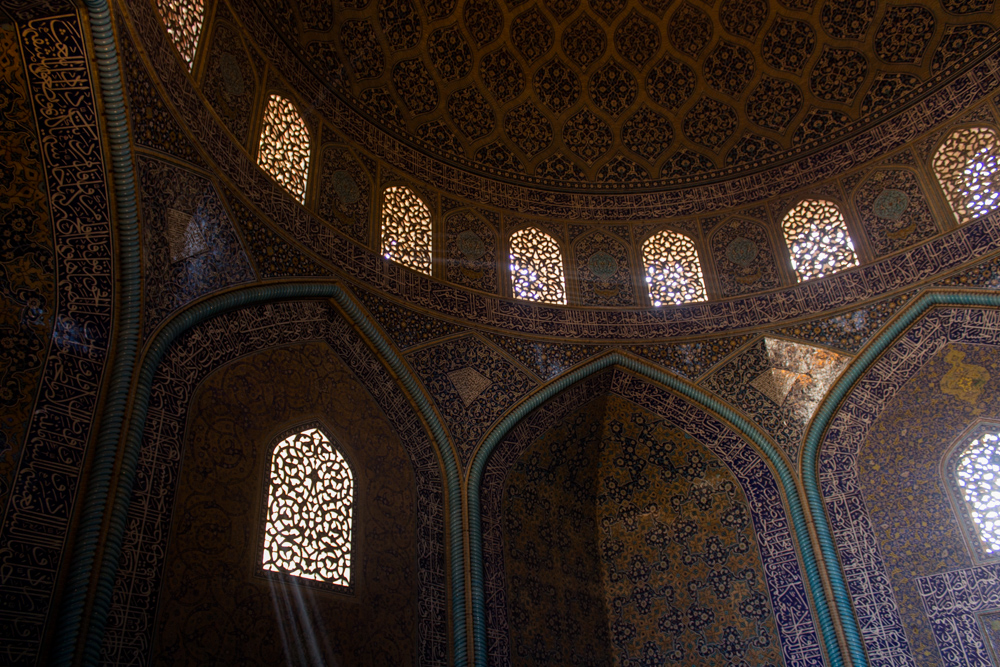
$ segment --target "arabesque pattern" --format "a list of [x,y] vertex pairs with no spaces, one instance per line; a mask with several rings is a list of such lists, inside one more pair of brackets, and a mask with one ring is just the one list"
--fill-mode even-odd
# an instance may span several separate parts
[[205,10],[204,0],[156,0],[156,6],[160,13],[166,30],[174,42],[178,51],[190,68],[193,64],[204,20]]
[[1000,197],[1000,184],[998,176],[1000,169],[1000,148],[995,130],[984,127],[958,129],[954,132],[935,154],[932,165],[958,222],[962,224],[992,210]]
[[655,306],[701,301],[707,299],[703,277],[697,251],[691,239],[679,233],[668,231],[661,231],[645,241],[642,247],[643,262],[646,268],[646,281],[648,285],[651,302]]
[[287,99],[278,95],[271,94],[264,115],[257,163],[303,204],[305,197],[310,156],[310,142],[309,131],[294,105]]
[[561,252],[558,243],[549,235],[536,228],[529,227],[516,231],[510,238],[510,267],[514,296],[522,299],[559,304],[566,304],[566,297],[564,270]]
[[823,277],[844,269],[859,265],[842,213],[834,203],[821,200],[804,200],[787,213],[782,223],[782,229],[789,249],[792,266],[801,281]]
[[422,199],[405,186],[389,186],[384,193],[382,212],[381,253],[384,257],[427,274],[431,272],[431,212]]

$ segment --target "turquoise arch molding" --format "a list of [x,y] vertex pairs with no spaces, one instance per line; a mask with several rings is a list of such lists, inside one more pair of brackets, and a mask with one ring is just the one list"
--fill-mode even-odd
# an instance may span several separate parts
[[336,284],[311,282],[268,285],[243,288],[207,299],[182,311],[167,322],[149,345],[140,364],[134,388],[134,399],[121,452],[121,464],[110,517],[104,552],[97,578],[97,590],[87,629],[83,665],[98,665],[126,528],[128,511],[137,468],[154,375],[170,346],[183,334],[199,324],[225,313],[244,308],[288,300],[326,298],[333,299],[368,342],[375,347],[380,358],[395,374],[427,423],[444,466],[447,491],[445,512],[449,528],[449,563],[451,571],[451,593],[454,664],[463,667],[468,663],[465,593],[464,536],[459,468],[445,430],[417,381],[374,324],[343,288]]
[[[842,656],[835,626],[824,591],[820,568],[809,533],[805,509],[802,504],[794,475],[779,452],[759,428],[709,393],[649,363],[619,351],[610,351],[542,387],[525,399],[492,429],[477,450],[468,474],[467,494],[470,540],[470,573],[475,665],[488,665],[480,499],[482,478],[489,458],[503,437],[524,418],[548,400],[589,376],[614,366],[621,367],[667,387],[699,407],[714,412],[733,425],[742,436],[752,442],[765,456],[777,473],[786,498],[818,622],[829,662],[832,667],[843,667],[845,663]],[[837,607],[845,634],[848,624],[857,628],[849,598],[845,598],[842,605],[837,599]],[[867,667],[867,662],[862,648],[859,659],[851,656],[854,667]]]
[[[827,566],[827,577],[838,608],[850,609],[850,599],[822,496],[819,478],[819,455],[823,436],[849,392],[861,378],[892,345],[905,333],[908,328],[933,307],[1000,307],[1000,294],[965,292],[946,290],[925,291],[912,301],[872,340],[856,356],[827,392],[817,409],[807,429],[803,444],[802,469],[801,478],[820,551]],[[850,615],[852,633],[848,633],[848,626],[841,611],[841,616],[846,642],[855,665],[861,664],[855,656],[865,657],[863,643],[857,628],[856,616]]]

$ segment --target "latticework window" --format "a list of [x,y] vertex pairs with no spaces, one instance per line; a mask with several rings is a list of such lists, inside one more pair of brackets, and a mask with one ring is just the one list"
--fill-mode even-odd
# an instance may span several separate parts
[[790,253],[792,265],[800,281],[823,277],[857,265],[857,257],[842,214],[836,204],[820,200],[805,200],[787,213],[781,225]]
[[204,20],[205,7],[204,0],[156,0],[156,4],[168,33],[173,40],[180,54],[188,64],[189,68],[192,66]]
[[981,554],[985,556],[1000,555],[1000,434],[994,430],[980,433],[959,452],[957,457],[953,457],[954,475],[953,481],[964,502],[968,515],[975,527],[981,544]]
[[418,196],[405,186],[389,186],[383,193],[381,247],[384,257],[429,275],[431,271],[432,251],[432,225],[430,209]]
[[954,132],[938,150],[933,159],[933,168],[959,223],[965,223],[995,208],[1000,198],[1000,149],[996,133],[991,128],[962,128]]
[[646,279],[652,304],[656,306],[702,301],[706,299],[704,282],[696,247],[690,238],[672,231],[661,231],[645,241],[642,247],[643,262],[646,269]]
[[310,156],[310,141],[308,128],[292,103],[284,97],[271,94],[264,115],[257,163],[265,170],[280,184],[304,203]]
[[354,489],[354,479],[350,464],[318,427],[310,427],[287,435],[276,444],[272,453],[263,544],[262,569],[326,583],[336,586],[351,586],[351,573]]
[[553,237],[536,228],[528,227],[516,231],[510,238],[510,267],[514,296],[522,299],[559,304],[566,304],[566,294],[563,261],[559,245]]

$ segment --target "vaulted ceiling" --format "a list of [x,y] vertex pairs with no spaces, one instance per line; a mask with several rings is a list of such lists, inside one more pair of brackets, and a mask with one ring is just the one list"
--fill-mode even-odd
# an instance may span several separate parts
[[947,82],[949,73],[993,35],[1000,23],[991,0],[926,0],[900,5],[864,0],[430,0],[420,3],[410,0],[258,0],[278,30],[314,72],[386,130],[423,151],[453,164],[552,185],[569,182],[655,184],[682,177],[751,171],[822,146],[881,119]]

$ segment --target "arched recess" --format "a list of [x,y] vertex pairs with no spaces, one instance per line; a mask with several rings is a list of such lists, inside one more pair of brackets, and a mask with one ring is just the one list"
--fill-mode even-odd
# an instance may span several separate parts
[[[176,439],[154,435],[173,423],[175,409],[158,410],[148,422],[144,459],[157,462],[151,466],[141,465],[128,522],[146,527],[128,533],[121,571],[128,587],[117,586],[113,620],[125,613],[131,622],[124,634],[137,646],[135,624],[147,607],[157,609],[145,662],[264,664],[410,664],[416,654],[432,652],[434,639],[420,647],[420,637],[435,627],[421,601],[444,581],[431,562],[445,554],[443,540],[420,540],[429,527],[417,523],[422,494],[441,486],[431,470],[415,471],[414,456],[427,456],[427,438],[413,452],[413,434],[399,431],[392,413],[408,421],[396,401],[382,407],[364,378],[330,344],[331,333],[317,332],[323,338],[262,347],[234,358],[224,356],[185,398],[185,431]],[[323,448],[352,469],[347,526],[329,465],[333,456],[322,457]],[[325,434],[328,446],[312,446],[308,459],[289,454],[314,438],[287,442],[287,437],[314,428]],[[135,655],[111,653],[127,647],[117,632],[106,636],[104,663],[139,662]],[[272,452],[284,451],[282,471],[301,478],[293,484],[275,484]],[[313,317],[317,306],[330,311],[328,304],[286,303],[288,313]],[[207,322],[210,333],[220,333],[244,317]],[[329,553],[338,532],[346,527],[346,553]],[[162,505],[177,519],[159,531]],[[180,390],[174,368],[164,368],[164,380]],[[274,503],[283,501],[279,516],[290,519],[275,525]],[[182,343],[171,357],[191,349]],[[377,382],[392,382],[384,370]],[[311,509],[302,500],[322,503]],[[137,561],[149,567],[124,567]],[[159,582],[149,570],[162,572]]]
[[[833,594],[839,604],[850,603],[849,587],[855,591],[853,604],[864,631],[848,641],[854,664],[890,665],[913,664],[913,656],[888,569],[873,520],[859,486],[859,452],[880,414],[904,385],[937,353],[951,342],[998,345],[1000,322],[997,311],[982,308],[1000,308],[1000,294],[931,291],[921,294],[854,358],[820,403],[804,437],[801,476],[824,562],[844,561],[845,569],[827,567]],[[951,628],[964,627],[961,603],[950,600],[935,607],[938,611],[949,610],[957,612],[954,618],[931,619]],[[948,578],[954,576],[968,582],[963,573],[942,574],[937,581],[925,576],[928,586],[951,595]],[[881,465],[886,462],[868,461],[867,466]],[[934,637],[939,644],[947,637]],[[933,598],[925,604],[938,604]]]
[[598,306],[635,306],[636,298],[632,275],[632,266],[627,244],[619,237],[601,228],[585,234],[574,242],[572,247],[573,265],[580,300],[583,305]]
[[[461,535],[460,481],[451,445],[431,406],[397,355],[345,291],[337,285],[312,283],[271,285],[238,290],[200,302],[175,316],[163,326],[150,344],[140,366],[132,413],[123,449],[123,462],[97,585],[104,609],[97,605],[87,632],[88,650],[98,658],[105,652],[146,651],[155,609],[141,591],[155,596],[158,584],[142,578],[157,577],[158,568],[136,556],[150,550],[147,533],[167,535],[170,518],[155,506],[164,466],[177,465],[168,455],[178,450],[183,433],[185,400],[210,369],[253,350],[311,340],[325,340],[355,371],[357,377],[366,377],[376,369],[381,378],[367,386],[386,412],[399,416],[395,423],[416,471],[418,488],[418,540],[426,546],[428,584],[420,591],[420,660],[442,665],[448,662],[447,593],[450,589],[453,610],[452,647],[455,664],[465,664],[464,562]],[[333,299],[344,314],[320,301],[321,297]],[[450,561],[451,585],[445,581],[445,562]],[[245,335],[247,322],[255,322],[255,335]],[[429,438],[420,416],[428,419],[433,436]],[[420,417],[411,407],[410,400],[417,404]],[[450,542],[445,544],[446,523]],[[155,559],[163,554],[153,549]]]
[[[480,444],[467,475],[467,491],[470,543],[470,573],[473,629],[476,664],[487,664],[488,652],[487,621],[481,502],[484,477],[491,455],[502,439],[533,411],[550,399],[590,376],[612,367],[619,367],[666,387],[689,409],[692,404],[716,414],[733,426],[740,436],[756,446],[756,456],[767,461],[778,480],[787,505],[786,511],[794,526],[794,536],[804,567],[823,642],[830,665],[844,665],[834,623],[824,589],[795,479],[784,457],[758,428],[731,408],[703,390],[642,360],[618,351],[611,351],[544,386],[526,398],[508,413]],[[848,637],[859,635],[849,599],[846,595],[835,600],[841,625]],[[862,650],[860,663],[852,654],[854,665],[865,665]],[[836,560],[827,569],[837,568]]]
[[[473,557],[473,577],[481,565],[484,588],[486,641],[491,664],[503,664],[512,657],[508,638],[526,619],[508,620],[508,589],[508,565],[504,552],[504,516],[512,510],[512,505],[501,505],[506,485],[516,473],[519,460],[530,467],[536,453],[544,457],[546,448],[537,453],[534,446],[550,432],[571,423],[570,431],[575,430],[575,421],[601,421],[599,437],[601,445],[580,456],[599,458],[604,447],[614,447],[614,439],[623,443],[622,456],[634,456],[643,462],[642,470],[657,470],[656,456],[683,460],[694,468],[700,463],[718,467],[711,484],[723,485],[731,481],[739,488],[730,495],[737,512],[746,510],[751,533],[750,558],[729,552],[735,561],[738,556],[761,575],[761,586],[740,588],[750,599],[754,590],[763,607],[757,627],[769,634],[768,646],[753,648],[743,644],[749,664],[808,664],[822,659],[820,640],[809,607],[807,589],[797,556],[779,479],[764,457],[747,439],[711,413],[641,375],[614,364],[588,376],[547,399],[498,441],[486,465],[480,487],[482,533],[483,537],[481,563]],[[669,479],[657,476],[647,488],[636,482],[637,494],[644,493],[644,500],[619,501],[625,512],[632,502],[643,516],[651,511],[665,522],[671,513],[668,500],[656,497],[670,486],[684,486],[699,477],[700,471],[692,470]],[[663,633],[642,657],[665,659],[672,650],[681,650],[672,659],[684,663],[700,659],[691,646],[672,645],[673,625],[655,631]],[[690,594],[692,599],[713,608],[715,637],[723,634],[727,602],[719,602],[712,596],[699,596],[688,591],[688,581],[674,584],[677,599]],[[521,489],[523,499],[558,497],[566,479],[538,479],[546,489]],[[647,438],[667,430],[684,431],[685,439],[670,441],[678,450],[686,447],[685,454],[671,452],[669,448],[655,449]],[[612,593],[599,584],[589,593],[606,598],[601,605],[609,605],[622,591]],[[581,591],[568,592],[566,602],[581,610],[586,609]],[[620,419],[620,435],[608,419],[624,408],[631,419]],[[588,497],[572,496],[570,504],[575,510],[587,507]],[[719,539],[726,531],[720,522],[718,532],[705,525],[701,531]],[[538,463],[549,474],[555,474],[566,466]],[[587,531],[587,526],[573,526],[571,542]],[[561,450],[572,449],[572,438],[559,437]],[[587,613],[574,614],[574,619],[580,627],[587,623]],[[583,559],[598,547],[597,540],[579,554]],[[597,662],[621,661],[621,656],[603,655]],[[612,496],[619,487],[601,486],[601,491]],[[694,552],[690,573],[702,566]],[[599,623],[589,632],[581,627],[585,636],[599,633]],[[727,657],[738,663],[740,647]],[[748,609],[747,622],[754,626],[754,611]],[[544,513],[557,513],[556,506],[546,506]],[[640,516],[632,519],[637,524],[651,521]],[[543,577],[545,583],[559,585],[559,581]],[[653,580],[660,576],[651,572],[649,581],[654,590]],[[625,455],[624,442],[634,443]],[[664,471],[671,468],[672,463],[661,462]],[[553,601],[546,604],[556,611],[557,604]],[[560,567],[573,566],[571,558]],[[550,487],[558,489],[554,494],[545,490]],[[538,545],[540,561],[544,546]],[[735,599],[739,595],[735,592],[726,598]],[[539,586],[530,583],[527,588],[533,590]],[[742,644],[734,638],[730,646]],[[656,508],[647,505],[652,497]],[[644,479],[653,479],[647,474],[639,474]],[[675,570],[670,576],[676,577],[681,573]],[[535,452],[527,461],[528,451]],[[609,505],[619,503],[611,498]],[[718,646],[707,649],[714,652]]]

